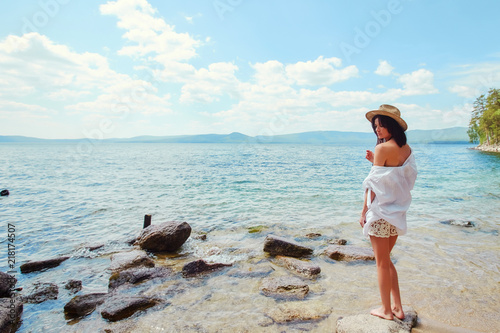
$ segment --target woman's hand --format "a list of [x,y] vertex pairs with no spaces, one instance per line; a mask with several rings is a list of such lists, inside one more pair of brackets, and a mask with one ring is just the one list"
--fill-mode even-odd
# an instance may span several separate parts
[[360,217],[360,218],[359,222],[362,228],[363,228],[366,222],[366,218],[364,214]]
[[374,155],[372,151],[368,150],[366,150],[366,159],[372,163],[373,165],[374,159]]

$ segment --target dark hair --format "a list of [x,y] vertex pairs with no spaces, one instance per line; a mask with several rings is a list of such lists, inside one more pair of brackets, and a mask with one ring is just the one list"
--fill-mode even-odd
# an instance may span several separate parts
[[[379,119],[380,126],[386,128],[387,130],[395,140],[399,147],[406,145],[407,141],[406,135],[402,127],[398,123],[397,121],[392,118],[388,116],[381,115],[377,115],[372,118],[372,128],[376,135],[375,124],[375,119]],[[377,145],[382,142],[377,138]]]

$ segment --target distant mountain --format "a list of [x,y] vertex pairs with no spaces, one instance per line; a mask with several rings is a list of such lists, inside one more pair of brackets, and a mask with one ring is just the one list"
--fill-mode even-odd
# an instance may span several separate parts
[[[104,143],[263,143],[286,144],[333,144],[356,143],[374,143],[375,137],[373,133],[355,132],[327,131],[314,131],[301,133],[270,136],[249,136],[236,132],[229,134],[214,134],[192,135],[170,136],[140,136],[129,138],[117,138],[100,140]],[[408,141],[411,143],[467,143],[469,139],[467,133],[467,128],[463,127],[455,127],[453,128],[434,130],[411,130],[407,132]],[[0,143],[75,143],[87,141],[89,139],[43,139],[20,136],[0,136]]]

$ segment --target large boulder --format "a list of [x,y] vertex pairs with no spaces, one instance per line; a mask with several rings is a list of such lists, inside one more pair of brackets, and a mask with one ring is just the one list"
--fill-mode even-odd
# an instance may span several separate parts
[[277,299],[304,299],[309,291],[309,286],[303,281],[299,277],[283,276],[278,277],[264,279],[260,289],[264,295],[276,298]]
[[313,249],[303,246],[296,242],[292,240],[285,239],[285,238],[273,235],[269,235],[265,238],[264,245],[264,251],[272,255],[280,255],[294,257],[299,257],[308,256],[313,253]]
[[20,322],[23,309],[23,303],[17,298],[0,298],[0,332],[11,333],[15,332],[18,327]]
[[118,321],[131,316],[136,312],[142,310],[146,309],[155,305],[159,303],[160,301],[151,297],[137,296],[133,296],[115,295],[115,296],[108,298],[102,306],[101,315],[103,318],[113,322]]
[[29,273],[34,271],[38,271],[55,267],[59,266],[61,263],[70,258],[67,256],[63,256],[65,257],[60,257],[46,260],[36,261],[31,261],[27,263],[21,265],[20,268],[21,273]]
[[374,251],[370,248],[366,248],[347,245],[347,246],[332,245],[328,247],[325,251],[328,257],[335,260],[344,261],[351,261],[362,260],[366,261],[375,260]]
[[165,267],[138,267],[136,268],[132,268],[114,273],[110,276],[108,287],[110,291],[115,289],[123,285],[132,285],[140,283],[149,280],[157,278],[164,278],[168,277],[172,275],[172,269]]
[[317,276],[321,272],[321,268],[317,265],[313,264],[314,263],[304,261],[294,258],[282,256],[276,256],[275,262],[279,265],[283,266],[292,271],[309,278]]
[[21,296],[24,303],[32,303],[36,304],[41,303],[48,300],[54,300],[58,298],[58,285],[51,283],[44,283],[38,282],[33,284],[33,287],[25,296]]
[[337,321],[337,333],[409,333],[417,323],[417,313],[410,307],[403,306],[405,314],[404,320],[399,320],[398,318],[394,318],[394,320],[387,320],[368,314],[362,314],[339,318]]
[[141,250],[131,250],[133,251],[117,253],[111,256],[111,260],[110,269],[114,272],[124,270],[135,267],[154,267],[155,264],[145,251]]
[[82,317],[91,313],[95,310],[96,307],[104,302],[109,295],[106,293],[94,293],[73,297],[64,307],[64,312],[67,319]]
[[173,221],[169,222],[165,222],[157,225],[151,225],[142,230],[135,244],[139,245],[142,249],[154,252],[173,252],[179,249],[189,237],[191,233],[191,226],[186,222],[178,222]]
[[190,277],[205,273],[211,272],[228,266],[232,266],[232,264],[216,263],[207,263],[205,260],[201,259],[199,260],[193,261],[185,265],[182,270],[183,277]]
[[11,290],[14,289],[17,282],[17,280],[15,277],[8,274],[0,271],[0,297],[10,297],[11,294]]

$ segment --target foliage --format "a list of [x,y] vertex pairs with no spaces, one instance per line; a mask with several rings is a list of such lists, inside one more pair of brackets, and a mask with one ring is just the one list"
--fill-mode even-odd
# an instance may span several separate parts
[[500,89],[491,88],[489,91],[487,96],[483,95],[477,98],[473,105],[474,107],[471,118],[468,131],[470,142],[480,142],[480,144],[500,144]]

